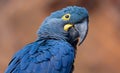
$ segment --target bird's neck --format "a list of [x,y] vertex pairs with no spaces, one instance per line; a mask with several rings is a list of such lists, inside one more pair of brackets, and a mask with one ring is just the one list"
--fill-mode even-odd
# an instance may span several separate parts
[[62,40],[66,41],[67,38],[64,37],[57,34],[53,34],[53,35],[49,33],[39,33],[38,36],[38,40],[46,40],[53,39],[58,40]]
[[38,35],[37,41],[38,40],[52,40],[50,39],[58,40],[62,40],[69,43],[70,44],[76,49],[76,46],[78,42],[78,40],[77,40],[73,42],[69,41],[69,39],[66,39],[68,38],[57,34],[50,35],[52,34],[46,33],[41,33],[39,34]]

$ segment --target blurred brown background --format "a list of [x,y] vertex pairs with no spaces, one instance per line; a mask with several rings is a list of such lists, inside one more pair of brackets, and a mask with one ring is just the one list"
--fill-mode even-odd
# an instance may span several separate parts
[[89,32],[87,37],[85,41],[82,45],[78,47],[76,60],[75,61],[75,68],[74,73],[120,73],[120,0],[68,0],[43,0],[0,0],[0,73],[3,73],[13,54],[20,49],[26,44],[31,42],[35,40],[37,36],[36,32],[39,27],[41,22],[45,19],[45,17],[49,15],[52,11],[57,10],[70,5],[74,5],[83,6],[87,8],[89,12],[90,19],[89,28]]

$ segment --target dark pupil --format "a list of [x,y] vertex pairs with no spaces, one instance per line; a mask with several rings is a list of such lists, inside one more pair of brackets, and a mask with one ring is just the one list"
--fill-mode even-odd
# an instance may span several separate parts
[[66,15],[65,18],[69,18],[69,15]]

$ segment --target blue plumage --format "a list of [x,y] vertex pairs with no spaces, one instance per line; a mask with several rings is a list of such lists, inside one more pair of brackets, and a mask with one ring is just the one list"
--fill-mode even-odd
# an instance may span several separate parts
[[68,7],[63,9],[55,12],[48,16],[42,24],[39,30],[38,31],[38,39],[34,42],[27,45],[22,49],[15,54],[10,62],[8,67],[5,72],[6,73],[72,73],[73,69],[73,64],[75,56],[76,48],[76,46],[78,42],[78,38],[80,37],[80,43],[82,43],[86,36],[88,29],[88,13],[86,9],[81,7],[74,6],[70,6]]
[[[20,70],[21,72],[22,73],[22,72],[29,73],[56,73],[58,70],[58,73],[65,73],[61,71],[64,69],[66,69],[71,66],[67,66],[70,65],[72,65],[74,58],[69,59],[70,62],[69,62],[64,58],[67,57],[74,56],[74,51],[71,49],[75,49],[74,48],[70,46],[70,44],[64,41],[60,40],[49,40],[45,42],[49,44],[41,45],[43,42],[40,43],[36,41],[37,42],[33,42],[33,43],[28,45],[24,48],[18,52],[25,51],[27,52],[22,52],[18,57],[18,55],[17,53],[14,57],[14,59],[11,63],[6,71],[6,73],[14,73],[15,70],[15,73]],[[38,45],[41,46],[46,46],[50,47],[45,50],[43,51],[38,51],[39,49],[43,49],[41,48],[39,48]],[[59,54],[63,51],[65,50],[70,50],[68,51],[67,51],[67,55],[65,54]],[[57,49],[58,50],[57,54],[53,54],[54,51],[50,51],[52,50],[50,49],[55,50]],[[67,65],[65,67],[64,65],[65,61],[67,61]],[[35,54],[31,54],[31,51],[35,52],[33,53]],[[33,51],[33,44],[34,46],[35,49]],[[62,47],[62,45],[67,45],[63,47]],[[28,47],[27,46],[31,45],[32,46]],[[49,70],[54,70],[53,72]],[[59,47],[57,46],[61,46],[61,47]],[[36,46],[34,45],[37,44]],[[54,49],[53,47],[54,44]],[[37,48],[38,50],[36,50]],[[13,63],[15,64],[12,64]]]

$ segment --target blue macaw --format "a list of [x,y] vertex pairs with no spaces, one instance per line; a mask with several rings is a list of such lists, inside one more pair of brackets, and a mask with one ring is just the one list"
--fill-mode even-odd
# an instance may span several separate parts
[[79,46],[84,40],[87,34],[88,28],[88,13],[86,9],[82,7],[74,6],[69,6],[67,7],[62,9],[54,12],[49,16],[48,16],[42,24],[37,33],[38,33],[38,37],[36,41],[27,45],[22,49],[15,54],[9,64],[7,69],[6,69],[5,73],[72,73],[73,71],[73,66],[76,50],[77,43]]

